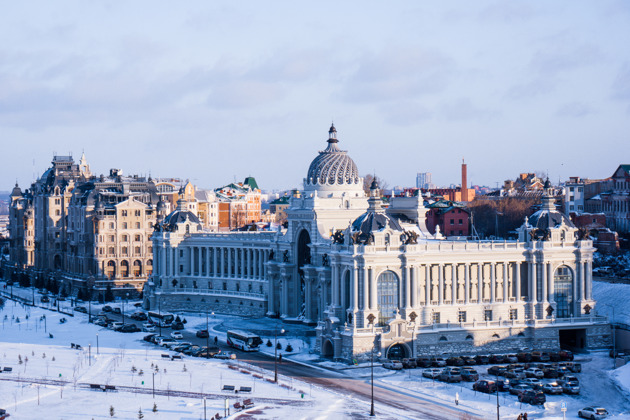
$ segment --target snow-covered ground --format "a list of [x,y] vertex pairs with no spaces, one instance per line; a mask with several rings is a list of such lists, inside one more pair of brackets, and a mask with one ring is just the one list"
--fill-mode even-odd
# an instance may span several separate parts
[[[353,418],[366,411],[366,403],[288,378],[281,378],[281,387],[268,381],[274,374],[236,362],[190,358],[174,361],[162,359],[162,351],[140,339],[145,333],[123,334],[88,324],[86,314],[77,313],[72,317],[57,312],[8,301],[0,311],[3,326],[0,335],[0,367],[13,367],[12,373],[0,373],[0,408],[8,409],[14,419],[58,418],[63,419],[110,419],[110,407],[114,407],[114,419],[136,419],[141,408],[145,418],[186,419],[204,419],[202,394],[206,395],[207,418],[224,413],[225,398],[229,398],[232,418],[236,418],[232,404],[248,397],[221,391],[224,384],[252,387],[256,406],[248,412],[251,418]],[[578,375],[583,390],[580,396],[549,396],[544,407],[521,405],[515,396],[500,393],[501,418],[514,419],[522,412],[528,412],[529,418],[564,419],[559,407],[564,401],[567,405],[566,419],[577,419],[577,410],[592,404],[606,407],[614,419],[630,418],[630,365],[611,371],[612,361],[604,351],[581,356],[584,371]],[[287,332],[277,335],[283,357],[337,371],[352,377],[370,379],[370,366],[368,362],[352,366],[321,359],[311,352],[313,338],[302,338],[303,327],[279,323],[275,320],[243,318],[218,314],[207,316],[211,333],[224,343],[227,329],[235,328],[255,331],[263,337],[262,351],[273,354],[274,346],[266,346],[267,339],[274,343],[274,333],[282,328]],[[393,372],[376,365],[374,369],[375,387],[397,390],[448,405],[454,405],[456,394],[461,406],[488,414],[488,418],[496,418],[496,396],[472,392],[471,383],[446,384],[421,377],[422,369]],[[594,297],[601,302],[624,308],[630,286],[596,282],[593,287]],[[206,314],[178,314],[187,319],[186,328],[192,332],[206,327]],[[89,390],[91,383],[113,385],[120,389],[114,393]],[[14,288],[14,294],[32,300],[32,289]],[[407,414],[391,409],[384,416],[390,418],[408,418]],[[125,306],[128,314],[136,310],[130,302]],[[81,344],[82,350],[70,349],[70,343]],[[154,378],[157,394],[154,399],[151,393]],[[101,305],[92,305],[93,314],[98,313]],[[70,301],[59,303],[69,311]],[[478,366],[478,371],[483,374],[488,366]],[[290,342],[294,352],[285,351]],[[619,317],[623,310],[617,308],[615,316]],[[39,302],[42,296],[35,294],[35,301]],[[60,324],[60,318],[66,318],[67,322]],[[154,402],[158,412],[152,412]]]
[[[630,325],[630,307],[627,303],[630,298],[630,284],[618,283],[612,283],[600,281],[593,281],[593,298],[597,301],[596,309],[596,313],[600,315],[608,316],[610,320],[618,323],[622,323]],[[613,307],[615,308],[613,313]]]

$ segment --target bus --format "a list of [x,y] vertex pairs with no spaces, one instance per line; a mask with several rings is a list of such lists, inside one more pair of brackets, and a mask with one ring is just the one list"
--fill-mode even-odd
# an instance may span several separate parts
[[156,325],[160,327],[170,327],[176,317],[173,314],[165,313],[152,312],[148,312],[148,320]]
[[245,351],[259,351],[259,347],[263,342],[261,338],[257,335],[249,332],[235,330],[227,331],[227,344],[235,348]]

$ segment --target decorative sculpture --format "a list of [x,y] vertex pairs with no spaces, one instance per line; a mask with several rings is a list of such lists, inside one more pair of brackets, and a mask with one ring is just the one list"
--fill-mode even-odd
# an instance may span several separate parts
[[344,244],[344,234],[342,230],[338,229],[338,231],[337,229],[333,235],[332,234],[333,243],[338,244]]
[[403,232],[400,237],[402,242],[407,245],[412,244],[417,244],[418,233],[411,231],[403,231]]
[[375,316],[373,314],[369,314],[367,318],[368,322],[368,324],[373,324],[375,319]]
[[289,263],[289,259],[290,259],[289,255],[289,251],[287,250],[285,250],[283,254],[283,262],[285,263]]
[[328,254],[323,254],[322,259],[322,266],[326,267],[329,266],[329,259]]
[[584,311],[586,315],[589,315],[591,310],[592,310],[591,306],[587,304],[587,305],[584,306]]

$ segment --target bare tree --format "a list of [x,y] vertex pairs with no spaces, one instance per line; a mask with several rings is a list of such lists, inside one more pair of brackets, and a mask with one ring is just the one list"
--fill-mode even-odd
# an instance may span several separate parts
[[364,183],[363,188],[365,193],[369,195],[371,185],[373,180],[376,179],[376,183],[377,182],[382,196],[382,191],[388,188],[388,183],[381,178],[372,174],[368,174],[364,176]]

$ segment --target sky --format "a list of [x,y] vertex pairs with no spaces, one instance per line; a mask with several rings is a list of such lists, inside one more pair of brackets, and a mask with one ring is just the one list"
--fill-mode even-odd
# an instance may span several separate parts
[[325,147],[331,120],[337,126],[340,149],[347,150],[362,174],[375,173],[389,185],[414,186],[417,172],[432,172],[435,185],[459,184],[462,158],[467,162],[469,183],[494,186],[523,172],[547,172],[554,183],[572,176],[597,179],[611,176],[619,164],[630,163],[630,3],[626,1],[363,1],[327,2],[190,1],[177,3],[162,1],[61,1],[6,2],[0,15],[0,133],[0,190],[10,190],[17,181],[24,189],[49,167],[53,156],[72,154],[77,161],[83,152],[96,175],[120,167],[124,173],[188,179],[201,188],[214,188],[253,175],[264,190],[301,187],[311,161]]

